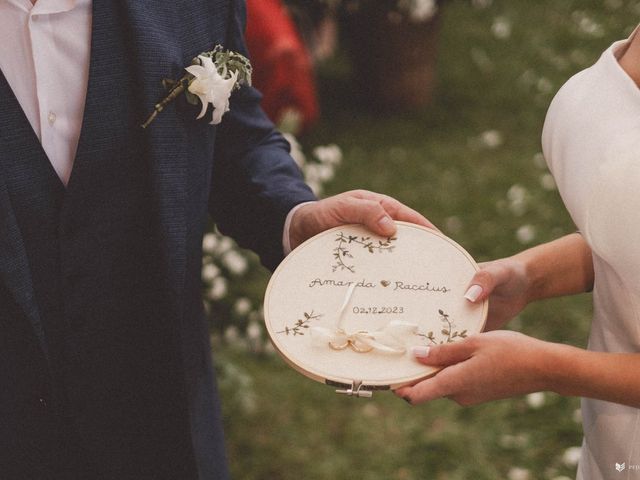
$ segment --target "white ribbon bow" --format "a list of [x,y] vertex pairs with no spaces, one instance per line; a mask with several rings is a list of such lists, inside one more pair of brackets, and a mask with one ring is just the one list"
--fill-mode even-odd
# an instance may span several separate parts
[[310,331],[313,346],[327,346],[336,350],[342,350],[349,347],[360,353],[366,353],[374,350],[384,354],[401,355],[406,352],[406,344],[418,330],[418,325],[398,320],[392,321],[381,329],[371,332],[363,330],[351,333],[346,332],[341,326],[342,321],[347,307],[357,284],[353,283],[348,290],[343,303],[338,313],[338,317],[335,328],[317,327],[312,327]]
[[321,327],[311,327],[312,344],[315,346],[322,346],[327,345],[336,350],[340,350],[350,347],[355,351],[361,353],[366,353],[374,350],[382,353],[396,355],[403,355],[406,351],[406,344],[417,331],[418,325],[402,321],[394,320],[381,329],[372,332],[364,331],[360,331],[349,333],[340,328],[332,329]]

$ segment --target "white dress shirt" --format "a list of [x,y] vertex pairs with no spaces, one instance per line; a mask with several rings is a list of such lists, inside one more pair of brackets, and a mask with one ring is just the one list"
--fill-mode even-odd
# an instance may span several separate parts
[[39,0],[34,4],[29,0],[0,0],[0,68],[5,76],[59,178],[66,185],[71,174],[81,128],[87,87],[90,54],[91,32],[91,0]]

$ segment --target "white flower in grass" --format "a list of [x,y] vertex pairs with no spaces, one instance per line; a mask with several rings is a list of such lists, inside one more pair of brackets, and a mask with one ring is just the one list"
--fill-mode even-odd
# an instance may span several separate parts
[[528,193],[526,188],[519,184],[515,184],[509,189],[507,193],[507,197],[509,201],[509,208],[511,212],[515,215],[520,216],[526,212],[527,208],[527,201]]
[[214,253],[215,250],[218,244],[218,236],[212,233],[208,233],[204,236],[203,241],[203,250],[207,253]]
[[208,295],[211,300],[219,300],[225,297],[227,293],[228,288],[227,287],[227,280],[223,277],[217,277],[213,279],[211,287],[209,288]]
[[342,161],[343,155],[342,151],[339,146],[333,144],[328,145],[316,147],[312,152],[315,158],[317,158],[320,162],[324,164],[335,165],[339,165]]
[[323,183],[330,181],[334,178],[335,174],[334,168],[330,165],[324,164],[319,165],[317,170],[319,181]]
[[581,457],[581,448],[577,446],[568,448],[563,454],[562,459],[563,464],[568,467],[575,467],[578,463]]
[[481,134],[480,139],[481,143],[486,147],[492,149],[500,147],[504,141],[503,136],[501,132],[497,130],[487,130]]
[[552,92],[553,90],[553,84],[550,80],[545,77],[540,77],[536,83],[536,87],[539,92],[544,94],[548,94]]
[[229,109],[229,99],[238,77],[238,71],[229,72],[225,69],[221,75],[212,59],[205,56],[198,56],[202,65],[192,65],[184,69],[196,77],[190,83],[188,87],[188,91],[197,96],[203,105],[200,113],[197,118],[202,118],[205,114],[209,104],[213,105],[212,125],[218,124],[222,121],[222,117]]
[[252,307],[252,301],[245,297],[242,297],[237,299],[234,305],[234,311],[237,315],[242,316],[246,316],[250,312]]
[[219,254],[220,255],[225,253],[230,250],[234,247],[234,242],[228,237],[226,237],[222,236],[224,237],[219,237],[219,239],[215,253]]
[[433,18],[437,12],[438,8],[437,4],[435,0],[400,0],[399,3],[400,8],[407,12],[411,21],[417,23],[425,22]]
[[506,39],[510,37],[512,29],[512,25],[509,19],[505,17],[496,17],[491,27],[492,34],[499,39]]
[[542,392],[534,392],[526,396],[526,401],[529,406],[534,409],[539,409],[544,405],[545,401],[545,394]]
[[212,282],[215,278],[219,276],[220,272],[220,270],[216,265],[212,264],[206,264],[202,269],[202,278],[207,282]]
[[509,480],[527,480],[531,479],[530,470],[519,467],[512,467],[508,472],[507,476]]
[[540,178],[540,183],[541,185],[545,190],[552,191],[556,189],[556,183],[553,177],[550,173],[545,173],[547,174],[543,174]]
[[536,235],[535,227],[527,224],[522,226],[517,230],[516,235],[517,240],[522,244],[526,244],[530,243],[535,239]]
[[248,324],[246,332],[247,336],[250,341],[254,341],[261,340],[262,334],[262,330],[260,326],[257,322],[253,321]]
[[230,250],[222,257],[222,261],[225,267],[233,274],[237,275],[241,275],[245,273],[249,267],[247,259],[238,252],[234,250]]

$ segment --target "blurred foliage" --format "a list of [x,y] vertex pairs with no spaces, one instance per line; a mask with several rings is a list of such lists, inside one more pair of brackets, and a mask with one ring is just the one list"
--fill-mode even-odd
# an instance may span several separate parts
[[[385,192],[418,209],[481,261],[504,256],[575,230],[541,157],[540,136],[546,110],[557,89],[574,73],[592,64],[613,41],[628,36],[640,17],[640,2],[624,0],[489,0],[451,1],[442,6],[443,21],[440,42],[437,94],[431,107],[420,113],[397,115],[355,103],[347,55],[341,54],[321,70],[324,114],[320,127],[303,141],[306,146],[336,142],[344,151],[344,162],[327,188],[328,195],[355,187]],[[300,376],[271,352],[248,356],[243,342],[221,344],[217,341],[216,356],[219,367],[230,462],[236,479],[325,479],[340,478],[377,479],[557,479],[575,476],[575,447],[581,443],[579,400],[547,393],[511,399],[466,409],[444,399],[413,408],[388,393],[377,393],[369,401],[336,396],[330,388]],[[510,326],[538,338],[586,346],[591,311],[589,294],[532,304]],[[264,276],[253,289],[264,290]]]

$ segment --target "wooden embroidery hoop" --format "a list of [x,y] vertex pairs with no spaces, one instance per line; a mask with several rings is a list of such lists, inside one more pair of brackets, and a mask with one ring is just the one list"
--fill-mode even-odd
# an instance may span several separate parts
[[[394,239],[377,237],[358,224],[333,228],[306,241],[287,256],[271,277],[265,296],[264,313],[267,330],[274,347],[288,364],[309,378],[339,388],[338,393],[354,396],[371,396],[371,391],[393,389],[416,382],[435,374],[439,369],[419,364],[408,351],[412,345],[428,345],[459,340],[469,335],[481,332],[486,321],[488,301],[475,305],[462,298],[478,266],[471,256],[457,243],[435,230],[403,222],[397,222],[398,231]],[[418,331],[415,337],[405,338],[407,350],[404,354],[385,354],[361,346],[337,350],[329,345],[317,344],[318,330],[333,330],[337,323],[344,322],[343,333],[379,332],[395,321],[404,321],[417,325]],[[343,303],[346,317],[339,321],[336,317]],[[345,298],[350,284],[356,284],[352,289],[353,298]]]

